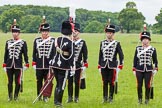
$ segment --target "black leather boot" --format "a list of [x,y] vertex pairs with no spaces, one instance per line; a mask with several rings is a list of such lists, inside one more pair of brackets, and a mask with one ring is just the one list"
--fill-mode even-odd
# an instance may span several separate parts
[[57,90],[58,88],[56,86],[54,93],[54,104],[57,103]]
[[139,105],[140,104],[142,104],[142,99],[140,97],[138,100]]
[[12,101],[13,97],[12,90],[13,92],[13,88],[11,84],[8,84],[8,101]]
[[101,103],[104,103],[108,101],[108,84],[104,84],[103,87],[103,102]]
[[109,96],[109,103],[112,103],[113,101],[114,90],[114,86],[112,85],[110,85]]
[[107,103],[108,101],[108,97],[106,96],[104,97],[103,98],[103,102],[101,103]]
[[9,93],[8,97],[8,101],[12,101],[13,98],[12,93]]
[[67,103],[69,103],[73,102],[73,97],[69,96],[68,97]]
[[77,97],[75,97],[74,100],[75,103],[78,103],[79,102],[79,98]]
[[62,102],[63,92],[65,91],[58,89],[56,89],[55,98],[54,104],[57,106],[62,106]]

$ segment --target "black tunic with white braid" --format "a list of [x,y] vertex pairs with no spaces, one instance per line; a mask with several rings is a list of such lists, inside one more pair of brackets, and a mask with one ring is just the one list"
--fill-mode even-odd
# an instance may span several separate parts
[[40,37],[39,37],[34,40],[33,51],[33,62],[36,62],[36,68],[39,69],[49,69],[49,60],[52,59],[55,54],[56,50],[54,45],[55,41],[55,39],[53,38],[51,38],[47,41],[42,44],[39,44],[44,40]]
[[[6,68],[10,68],[14,67],[16,69],[22,69],[23,61],[22,56],[24,56],[24,60],[26,64],[29,63],[28,60],[28,53],[26,41],[20,39],[18,40],[11,39],[6,41],[5,49],[4,60],[5,65],[6,63]],[[17,44],[12,44],[15,43]]]
[[51,59],[49,63],[50,63],[50,67],[51,67],[63,70],[71,70],[71,69],[74,65],[74,43],[70,40],[71,39],[67,37],[69,36],[63,36],[65,35],[58,37],[56,40],[55,44],[57,44],[57,46],[56,50],[57,50],[53,58],[54,59]]
[[148,50],[143,53],[140,54],[140,52],[142,52],[145,48],[141,46],[137,46],[135,52],[134,58],[133,67],[136,68],[136,71],[144,72],[147,71],[153,71],[153,68],[158,68],[158,63],[156,49],[153,47],[149,48]]
[[[117,68],[118,63],[117,58],[117,53],[119,56],[119,65],[123,65],[124,56],[123,53],[120,43],[121,42],[119,42],[115,40],[114,40],[113,44],[111,44],[109,43],[113,42],[111,41],[103,40],[103,42],[102,40],[100,44],[99,59],[98,64],[102,67],[100,68],[105,68],[107,65],[109,69],[113,69]],[[107,47],[109,44],[111,45],[108,47]]]
[[75,57],[76,65],[76,69],[78,69],[82,67],[84,63],[87,63],[88,56],[88,52],[86,42],[84,40],[80,39],[79,40],[75,42]]

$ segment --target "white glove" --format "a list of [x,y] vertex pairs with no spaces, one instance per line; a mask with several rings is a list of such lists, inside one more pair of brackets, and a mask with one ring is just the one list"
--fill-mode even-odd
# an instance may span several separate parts
[[83,73],[86,69],[86,68],[84,65],[83,67],[81,67]]
[[155,76],[157,72],[157,70],[153,70],[152,72],[154,77]]
[[31,66],[34,67],[32,68],[36,70],[36,65]]
[[118,74],[120,72],[120,68],[117,68],[116,71]]
[[2,68],[4,69],[4,72],[8,72],[7,71],[6,67]]
[[24,71],[29,68],[25,66],[23,66],[23,71]]
[[101,73],[101,68],[98,68],[99,73]]
[[136,71],[133,71],[133,73],[136,77]]
[[86,78],[86,73],[87,72],[83,71],[81,73],[81,78],[79,79],[83,79]]
[[75,75],[75,71],[73,70],[71,70],[70,73],[70,77],[74,76]]

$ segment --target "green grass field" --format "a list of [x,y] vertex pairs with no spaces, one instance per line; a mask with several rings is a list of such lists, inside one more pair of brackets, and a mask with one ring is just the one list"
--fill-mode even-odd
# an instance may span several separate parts
[[[162,43],[162,36],[158,35],[153,35],[152,38],[152,47],[153,45],[157,49],[159,65],[159,71],[155,77],[154,84],[154,99],[150,101],[149,105],[138,105],[137,100],[136,81],[135,77],[132,72],[132,65],[135,48],[138,42],[139,34],[120,34],[116,33],[115,39],[121,42],[122,47],[124,54],[125,59],[124,60],[124,66],[123,70],[119,73],[119,83],[118,87],[119,91],[117,95],[114,96],[114,101],[112,104],[106,103],[108,104],[102,104],[102,82],[100,73],[99,73],[97,68],[98,62],[98,54],[100,41],[104,39],[105,35],[106,34],[81,34],[81,37],[86,40],[86,41],[88,48],[89,56],[88,60],[89,64],[89,67],[86,72],[87,74],[86,84],[87,88],[84,90],[80,90],[80,99],[79,103],[72,103],[68,104],[66,103],[67,97],[67,86],[64,93],[63,102],[63,106],[66,108],[109,108],[107,107],[116,108],[162,108],[162,101],[161,103],[162,95],[162,85],[161,80],[162,76],[161,72],[162,68],[161,69],[162,61],[162,47],[161,49]],[[44,103],[43,101],[40,101],[34,104],[32,104],[33,101],[36,97],[36,82],[35,73],[34,69],[30,66],[30,67],[24,74],[24,92],[20,94],[19,101],[17,102],[13,101],[11,102],[7,102],[8,97],[7,90],[7,78],[6,74],[3,70],[2,65],[0,68],[0,108],[54,108],[53,98],[53,94],[48,103]],[[33,41],[37,36],[37,34],[21,34],[22,39],[26,40],[28,45],[28,52],[30,64],[31,66],[32,58],[32,51]],[[3,59],[5,43],[6,40],[12,38],[11,33],[6,34],[0,33],[0,64],[3,64]],[[59,33],[51,33],[52,36],[56,37],[60,35]],[[54,82],[54,88],[55,86],[55,80]],[[143,93],[144,95],[144,90]]]

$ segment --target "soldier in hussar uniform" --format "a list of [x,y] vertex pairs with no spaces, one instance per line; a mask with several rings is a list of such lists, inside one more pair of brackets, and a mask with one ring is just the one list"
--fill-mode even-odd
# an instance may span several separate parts
[[[37,87],[37,95],[39,95],[43,84],[43,80],[44,78],[44,82],[47,78],[47,75],[49,71],[49,60],[52,59],[55,53],[55,48],[54,43],[55,39],[50,36],[49,33],[50,29],[50,25],[49,24],[44,22],[44,23],[40,25],[41,37],[39,37],[34,40],[33,49],[33,60],[32,65],[33,67],[36,71]],[[48,97],[44,96],[43,97],[43,101],[46,102],[48,101]],[[41,97],[40,95],[39,100],[42,100],[42,96]]]
[[65,84],[70,70],[71,77],[72,76],[73,76],[75,72],[74,61],[74,45],[71,39],[73,29],[72,29],[74,25],[68,21],[64,21],[62,24],[62,26],[61,30],[62,36],[59,37],[55,39],[55,46],[57,50],[55,55],[53,59],[50,62],[50,64],[54,71],[54,73],[56,80],[57,83],[55,88],[54,99],[54,104],[57,106],[62,106],[62,100],[65,87]]
[[[100,46],[99,57],[98,66],[99,72],[101,72],[103,83],[103,103],[107,102],[107,101],[111,103],[113,100],[114,89],[114,85],[116,74],[116,69],[118,70],[123,68],[123,61],[124,57],[120,43],[121,42],[117,42],[119,41],[114,40],[115,27],[114,25],[110,25],[108,24],[105,29],[106,35],[106,39],[102,41],[101,40]],[[108,82],[110,86],[109,89],[109,100],[108,97]],[[118,64],[117,57],[117,53],[119,56],[119,62]]]
[[68,78],[68,99],[67,101],[68,103],[73,102],[73,78],[75,81],[75,94],[74,101],[77,103],[79,100],[80,79],[82,78],[80,78],[81,76],[81,71],[84,71],[86,67],[87,69],[88,67],[88,61],[87,63],[88,54],[86,42],[80,38],[79,33],[80,35],[80,24],[76,23],[75,24],[75,28],[74,26],[75,31],[75,35],[74,33],[73,38],[75,46],[75,58],[76,68],[74,77],[69,75]]
[[137,46],[135,52],[134,57],[133,68],[133,72],[137,79],[137,84],[138,100],[139,104],[142,104],[142,91],[143,79],[145,83],[145,104],[148,104],[149,100],[150,88],[151,84],[151,80],[153,76],[151,75],[155,75],[158,70],[158,63],[156,49],[150,45],[151,38],[150,37],[150,33],[146,31],[144,31],[141,33],[141,37],[140,39],[142,43],[142,45],[141,46]]
[[[15,87],[14,96],[14,100],[18,100],[19,93],[20,89],[22,74],[22,70],[29,68],[28,55],[27,44],[25,40],[20,39],[20,29],[18,25],[16,25],[16,19],[14,19],[14,23],[11,27],[12,33],[13,38],[6,41],[5,52],[4,56],[4,60],[3,67],[7,74],[8,78],[8,97],[9,95],[8,101],[11,101],[13,98],[13,79],[15,79]],[[22,54],[24,57],[25,64],[23,67],[23,63]],[[14,77],[16,78],[13,78]]]

